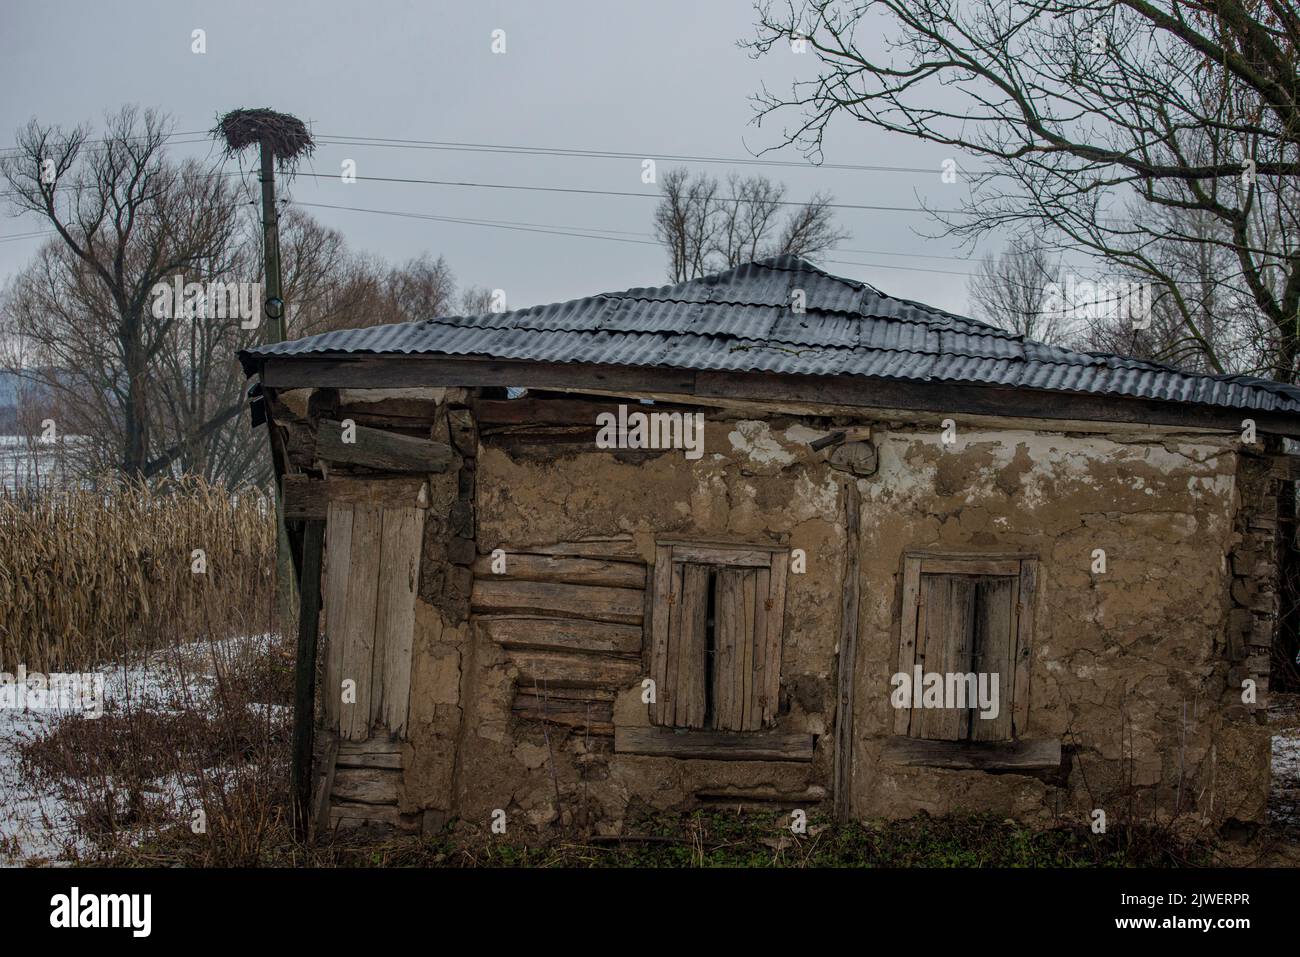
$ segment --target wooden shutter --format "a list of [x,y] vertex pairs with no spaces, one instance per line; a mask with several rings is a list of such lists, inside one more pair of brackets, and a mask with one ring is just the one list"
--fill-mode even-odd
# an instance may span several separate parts
[[904,562],[903,599],[900,627],[899,670],[913,677],[916,664],[926,673],[997,673],[1000,711],[995,719],[981,719],[977,700],[966,710],[918,708],[897,710],[894,733],[936,740],[1008,741],[1020,735],[1028,719],[1030,649],[1033,629],[1033,599],[1036,592],[1036,562],[1032,559],[1009,559],[959,555],[942,557],[907,557]]
[[[655,602],[650,669],[656,684],[656,701],[651,710],[651,723],[682,728],[708,728],[731,731],[756,730],[773,725],[777,714],[787,553],[766,549],[660,545],[656,551]],[[708,638],[710,597],[713,605],[713,660],[709,660]]]
[[[971,649],[976,602],[975,580],[967,576],[951,575],[922,575],[918,631],[918,662],[926,673],[936,672],[941,674],[970,672]],[[947,740],[962,740],[969,733],[969,711],[946,708],[920,708],[914,718],[917,736],[930,739]]]
[[705,724],[706,700],[706,641],[710,570],[707,566],[695,564],[677,564],[675,578],[680,578],[682,599],[674,610],[673,633],[671,640],[672,661],[670,665],[673,689],[673,726],[687,728],[703,728]]
[[976,580],[976,611],[970,671],[997,674],[999,711],[996,718],[980,718],[978,705],[970,710],[968,723],[970,740],[1006,741],[1012,737],[1014,678],[1014,655],[1016,640],[1016,612],[1018,579],[1009,577],[983,577]]

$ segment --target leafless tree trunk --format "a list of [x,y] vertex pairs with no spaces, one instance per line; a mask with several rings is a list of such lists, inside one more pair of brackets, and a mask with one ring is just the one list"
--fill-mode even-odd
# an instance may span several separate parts
[[[11,335],[22,340],[42,368],[60,370],[46,384],[95,409],[107,405],[108,425],[97,430],[101,439],[115,438],[118,471],[127,476],[147,478],[168,469],[181,454],[184,442],[160,450],[153,434],[158,425],[150,403],[158,360],[176,333],[179,315],[154,315],[154,286],[179,274],[194,282],[225,271],[238,226],[236,190],[230,181],[192,163],[170,164],[163,153],[170,121],[158,113],[128,107],[108,118],[104,139],[92,142],[85,127],[66,132],[31,122],[18,134],[18,152],[4,160],[2,170],[17,210],[43,216],[58,234],[19,281],[10,300]],[[237,415],[240,402],[213,411],[196,429],[202,433]]]
[[[1193,345],[1206,369],[1230,371],[1220,346],[1204,328],[1205,295],[1186,300],[1179,271],[1169,272],[1171,243],[1225,252],[1230,272],[1217,277],[1214,309],[1238,310],[1244,300],[1266,321],[1260,332],[1260,370],[1288,382],[1296,378],[1300,297],[1300,196],[1300,85],[1296,55],[1300,16],[1287,0],[1117,0],[970,0],[956,5],[946,0],[797,0],[779,6],[763,3],[751,49],[757,56],[802,37],[819,62],[818,75],[778,95],[764,89],[756,98],[760,118],[779,111],[800,117],[782,138],[817,156],[828,125],[837,115],[954,150],[978,161],[963,171],[965,198],[944,202],[958,214],[935,214],[950,234],[965,238],[1032,229],[1051,235],[1053,245],[1100,258],[1119,274],[1159,284],[1163,302],[1182,328],[1177,340]],[[1215,225],[1179,216],[1171,233],[1169,212],[1199,212]]]
[[685,168],[675,168],[665,173],[661,185],[662,198],[653,216],[656,236],[669,254],[669,279],[678,283],[748,262],[782,254],[810,256],[831,249],[848,235],[834,225],[829,195],[819,194],[803,205],[785,201],[785,187],[760,176],[749,177],[727,176],[725,191],[714,178],[704,175],[693,177]]

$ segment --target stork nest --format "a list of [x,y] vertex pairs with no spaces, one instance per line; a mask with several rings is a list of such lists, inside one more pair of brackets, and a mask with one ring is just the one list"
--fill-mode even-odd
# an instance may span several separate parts
[[282,169],[293,170],[300,159],[314,153],[315,143],[303,122],[292,115],[277,112],[267,108],[233,110],[220,118],[212,134],[224,139],[226,156],[232,156],[251,146],[260,146],[264,142],[268,143],[277,164]]

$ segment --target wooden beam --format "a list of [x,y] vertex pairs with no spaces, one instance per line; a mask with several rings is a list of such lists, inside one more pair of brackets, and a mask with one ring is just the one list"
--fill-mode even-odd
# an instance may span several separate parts
[[471,602],[473,611],[478,614],[525,615],[535,614],[556,617],[573,617],[630,624],[641,624],[644,611],[644,597],[641,589],[526,581],[508,581],[491,578],[476,578],[473,584]]
[[[509,426],[548,426],[566,425],[596,428],[597,418],[601,413],[615,413],[620,405],[628,405],[630,400],[610,398],[599,401],[551,398],[545,399],[521,398],[512,400],[478,400],[473,403],[475,419],[482,428]],[[691,405],[658,404],[648,407],[642,406],[631,400],[639,411],[697,411],[698,407]]]
[[398,800],[398,790],[402,775],[400,771],[383,768],[367,768],[345,767],[340,765],[335,774],[332,797],[339,801],[379,805],[396,805]]
[[643,728],[621,727],[615,731],[615,752],[687,759],[775,761],[811,762],[814,751],[814,736],[808,733],[776,731],[737,732],[719,731],[675,731],[671,729],[652,727]]
[[921,562],[921,574],[945,574],[1017,577],[1020,573],[1021,561],[1014,559],[991,559],[974,555],[967,558],[923,558]]
[[639,658],[622,658],[609,655],[576,654],[528,649],[517,649],[508,652],[508,659],[519,669],[518,692],[544,696],[553,687],[621,689],[629,686],[640,677],[641,665]]
[[414,386],[498,386],[503,383],[530,388],[655,393],[689,399],[748,399],[763,402],[797,402],[895,410],[970,414],[1031,419],[1102,421],[1163,425],[1240,432],[1243,418],[1252,418],[1261,432],[1300,437],[1300,415],[1128,397],[961,383],[883,379],[859,376],[797,375],[522,361],[434,356],[279,357],[265,358],[260,369],[264,386],[284,388],[308,387],[391,388]]
[[413,355],[409,356],[297,357],[269,357],[262,365],[263,382],[281,387],[397,388],[427,386],[479,387],[508,385],[536,389],[554,388],[569,391],[585,386],[599,389],[628,390],[656,389],[689,395],[694,389],[695,374],[693,370],[533,362],[529,361]]
[[286,521],[325,520],[330,502],[375,505],[388,508],[397,507],[426,507],[427,493],[422,496],[426,483],[422,478],[396,477],[354,478],[335,476],[322,480],[298,474],[283,476],[284,509]]
[[860,509],[861,497],[856,480],[844,484],[845,501],[846,557],[842,583],[841,615],[838,650],[838,691],[833,778],[834,807],[837,820],[847,821],[851,802],[854,705],[854,684],[856,676],[856,654],[859,594]]
[[316,454],[319,458],[329,462],[359,465],[383,471],[445,472],[453,461],[453,452],[447,444],[353,424],[354,433],[352,442],[343,442],[343,426],[338,420],[321,419],[317,433]]
[[732,567],[739,566],[769,568],[778,553],[774,550],[741,547],[721,548],[687,544],[673,545],[673,561],[703,564],[714,564]]
[[585,620],[534,616],[496,616],[480,615],[476,619],[485,635],[507,648],[528,648],[583,652],[640,655],[642,643],[642,626]]
[[504,572],[494,573],[495,558],[491,555],[478,556],[473,566],[475,575],[484,579],[546,581],[628,588],[645,588],[647,567],[643,564],[630,562],[506,552]]
[[1026,739],[1008,742],[980,742],[935,740],[893,735],[886,742],[882,756],[885,761],[896,764],[966,770],[1003,771],[1043,771],[1059,769],[1062,757],[1060,739]]
[[294,796],[295,824],[300,840],[306,840],[310,831],[312,796],[313,735],[315,722],[315,679],[317,668],[317,650],[321,603],[321,581],[324,528],[324,521],[314,520],[306,523],[303,538],[302,576],[299,583],[300,603],[295,670],[294,724],[293,729],[293,760],[291,770],[291,792]]

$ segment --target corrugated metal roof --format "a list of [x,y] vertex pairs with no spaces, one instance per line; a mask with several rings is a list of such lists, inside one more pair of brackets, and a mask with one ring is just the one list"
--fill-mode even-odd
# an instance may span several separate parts
[[[449,317],[335,332],[249,349],[239,355],[250,376],[263,358],[362,354],[471,356],[501,359],[802,375],[839,375],[982,384],[1142,398],[1246,409],[1300,412],[1300,388],[1242,375],[1208,376],[1184,372],[1165,365],[1106,354],[1081,353],[1039,343],[990,325],[887,295],[866,284],[833,276],[794,256],[780,256],[681,284],[635,289],[497,314]],[[796,314],[791,307],[794,290],[803,290],[806,312]]]

